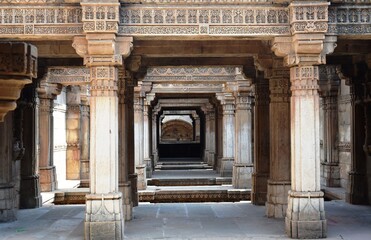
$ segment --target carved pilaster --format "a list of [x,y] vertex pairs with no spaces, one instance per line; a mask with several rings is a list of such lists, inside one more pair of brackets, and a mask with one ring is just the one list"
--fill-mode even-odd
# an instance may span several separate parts
[[255,157],[254,166],[253,181],[251,197],[252,199],[252,203],[256,205],[261,205],[265,204],[267,196],[267,182],[269,175],[269,170],[270,158],[269,154],[270,150],[269,139],[269,128],[266,126],[269,126],[269,82],[266,78],[265,80],[262,72],[258,72],[257,79],[255,85],[255,100],[254,123],[254,153]]
[[323,107],[323,144],[324,158],[321,164],[321,183],[328,187],[336,187],[340,186],[340,170],[339,166],[338,139],[338,98],[339,78],[336,72],[336,66],[332,65],[328,65],[324,66],[320,66],[320,78],[319,82],[320,86],[320,91],[323,102],[322,109]]
[[80,97],[81,101],[80,110],[81,115],[80,128],[80,134],[81,138],[80,145],[80,185],[83,187],[89,187],[90,185],[90,157],[89,151],[90,149],[89,145],[90,139],[90,104],[89,99],[90,95],[88,92],[88,87],[85,85],[81,85],[81,93]]
[[37,74],[37,56],[38,58],[37,48],[31,44],[23,43],[0,42],[0,123],[4,120],[5,115],[10,111],[16,109],[16,101],[20,96],[21,91],[25,84],[31,83],[32,78],[36,78]]
[[290,165],[291,161],[290,128],[290,81],[289,68],[281,66],[283,65],[282,59],[274,58],[273,63],[272,74],[269,80],[270,100],[269,110],[270,148],[270,176],[268,181],[268,185],[266,209],[266,214],[268,217],[281,218],[285,217],[287,206],[288,192],[291,187],[291,182]]
[[58,84],[47,83],[47,79],[41,80],[40,86],[37,90],[39,99],[39,111],[38,115],[39,123],[39,163],[40,179],[41,191],[52,191],[56,189],[57,183],[55,168],[53,161],[53,102],[57,95],[61,93],[62,86]]
[[66,157],[66,178],[70,180],[80,180],[80,171],[81,167],[80,156],[80,143],[81,139],[80,137],[81,119],[80,104],[81,106],[80,90],[80,86],[68,86],[66,94],[67,100],[66,125],[66,140],[67,144]]
[[233,168],[234,157],[235,145],[235,101],[234,97],[232,93],[223,93],[221,94],[217,94],[217,98],[221,103],[223,111],[223,156],[221,160],[221,164],[220,173],[222,177],[228,176],[232,176]]

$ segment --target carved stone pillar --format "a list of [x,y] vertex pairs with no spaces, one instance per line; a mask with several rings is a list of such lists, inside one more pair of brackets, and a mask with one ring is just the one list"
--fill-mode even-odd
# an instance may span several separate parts
[[336,73],[336,66],[328,66],[320,66],[320,88],[321,96],[323,99],[323,140],[324,158],[321,164],[321,182],[324,186],[331,187],[340,187],[340,175],[338,145],[338,100],[337,102],[338,95],[339,79]]
[[132,211],[133,207],[131,184],[129,180],[129,174],[130,170],[129,163],[129,144],[130,140],[128,130],[132,126],[129,126],[129,105],[131,101],[132,96],[128,90],[127,81],[130,77],[130,73],[120,68],[119,71],[119,107],[118,111],[119,127],[119,189],[123,196],[123,206],[124,216],[125,220],[131,220],[133,215]]
[[290,82],[289,69],[282,66],[282,59],[274,59],[273,62],[272,76],[269,80],[270,98],[269,114],[270,120],[269,128],[270,130],[270,176],[268,182],[267,194],[266,213],[267,217],[281,218],[285,217],[286,213],[288,196],[288,192],[291,188],[291,183],[290,164],[291,160],[290,131]]
[[150,149],[150,145],[151,141],[150,136],[150,122],[151,124],[150,117],[150,105],[146,98],[143,108],[143,157],[143,161],[146,166],[146,177],[151,179],[152,175],[152,161]]
[[269,128],[266,126],[269,126],[269,82],[266,78],[265,80],[262,72],[259,72],[255,86],[255,101],[254,124],[254,153],[255,157],[254,165],[253,182],[251,195],[252,203],[256,205],[261,205],[265,204],[267,197],[267,181],[269,176],[270,158],[269,151],[270,147],[269,142]]
[[366,131],[366,116],[367,110],[365,100],[365,92],[367,91],[366,86],[368,87],[365,81],[365,66],[359,62],[355,62],[355,69],[351,69],[354,73],[348,84],[350,85],[351,105],[351,170],[347,173],[349,174],[348,185],[346,191],[346,201],[352,204],[369,204],[368,199],[368,190],[366,182],[367,182],[367,153],[364,152],[367,148],[365,142],[367,136]]
[[324,64],[326,60],[326,54],[333,52],[335,45],[336,37],[330,36],[325,36],[328,26],[328,2],[318,1],[306,2],[302,1],[292,1],[289,6],[292,37],[278,37],[274,39],[272,48],[277,56],[284,57],[284,62],[290,66],[290,77],[292,94],[290,103],[291,107],[291,190],[288,194],[288,204],[286,216],[286,231],[289,236],[295,238],[326,238],[327,224],[324,208],[324,194],[320,190],[320,159],[319,126],[319,97],[318,90],[319,70],[317,65]]
[[137,89],[141,87],[135,87],[134,104],[134,155],[136,172],[138,177],[138,181],[137,186],[138,190],[143,190],[147,188],[146,179],[146,165],[143,158],[143,145],[144,141],[143,136],[143,98],[138,94],[140,94]]
[[223,109],[223,156],[221,160],[221,164],[220,173],[222,177],[232,176],[233,165],[234,161],[235,141],[235,101],[232,93],[224,93],[217,96],[221,102]]
[[80,144],[80,186],[85,187],[89,187],[90,176],[89,169],[90,168],[89,163],[89,154],[90,132],[90,106],[88,93],[86,84],[81,87],[81,93],[80,97],[81,101],[80,111],[81,109],[80,130],[80,135],[81,139]]
[[40,192],[39,171],[37,163],[37,151],[36,153],[38,138],[38,130],[37,123],[38,123],[36,91],[36,83],[26,86],[22,93],[21,99],[18,103],[22,113],[22,117],[21,121],[23,134],[22,133],[22,138],[24,149],[24,155],[21,162],[21,171],[20,194],[19,198],[20,200],[19,207],[24,209],[41,207],[42,201]]
[[39,122],[39,163],[40,183],[42,192],[49,192],[55,190],[57,186],[57,182],[56,171],[53,161],[53,102],[57,95],[60,94],[62,88],[61,85],[48,83],[45,79],[41,81],[40,86],[37,90],[39,99],[39,114],[38,118]]
[[252,101],[251,94],[248,92],[241,91],[236,94],[235,126],[235,159],[233,165],[233,173],[232,184],[234,188],[246,189],[251,188],[252,182],[252,177],[253,167],[251,147],[252,143]]
[[200,140],[200,119],[198,115],[195,115],[194,118],[195,126],[195,130],[194,137],[196,142],[199,142]]
[[215,111],[213,105],[211,110],[209,110],[209,140],[208,165],[213,166],[214,168],[215,162],[215,146],[216,142],[215,135]]
[[153,163],[154,163],[152,167],[153,167],[152,171],[156,165],[159,159],[158,152],[158,147],[157,149],[158,143],[158,124],[157,126],[158,113],[153,111],[152,112],[152,147]]
[[221,164],[223,156],[223,112],[222,105],[218,105],[217,110],[217,150],[217,154],[216,161],[217,159],[216,168],[217,173],[220,173],[221,169]]
[[81,102],[80,95],[80,86],[68,86],[66,94],[67,101],[66,124],[66,140],[67,144],[66,157],[66,178],[69,180],[80,180],[80,127],[80,120],[81,116],[80,109]]
[[84,0],[81,2],[83,27],[87,37],[75,37],[73,45],[80,56],[84,57],[84,62],[90,69],[91,90],[90,105],[90,127],[91,131],[90,140],[90,194],[86,195],[85,232],[85,239],[124,239],[124,229],[122,195],[119,191],[118,128],[118,67],[123,64],[122,59],[131,53],[133,38],[116,36],[118,28],[120,3],[116,0],[110,0],[98,3]]
[[204,139],[205,145],[203,157],[203,161],[206,163],[209,163],[209,151],[210,145],[209,147],[210,141],[210,115],[207,108],[203,108],[203,109],[205,116],[205,137]]

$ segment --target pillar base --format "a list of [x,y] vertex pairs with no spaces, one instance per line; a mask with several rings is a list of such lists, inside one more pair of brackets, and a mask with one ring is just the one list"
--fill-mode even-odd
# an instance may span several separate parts
[[47,167],[41,167],[39,168],[40,184],[41,192],[49,192],[53,191],[57,188],[56,171],[55,166],[51,166]]
[[324,202],[324,198],[323,200],[324,193],[320,191],[318,192],[299,192],[289,191],[287,214],[285,219],[286,225],[286,232],[289,237],[294,238],[308,239],[325,238],[327,231],[327,220],[325,219]]
[[365,184],[367,181],[367,177],[365,173],[360,173],[353,171],[351,171],[347,174],[349,174],[349,180],[347,189],[346,194],[346,202],[353,204],[362,205],[367,205],[369,204],[368,199],[368,192]]
[[146,158],[145,157],[144,162],[146,166],[146,174],[147,178],[151,178],[152,176],[152,159],[150,158]]
[[131,187],[131,199],[134,207],[138,206],[138,197],[137,180],[137,174],[135,173],[131,174],[129,174],[129,179]]
[[136,166],[137,180],[137,189],[140,190],[145,190],[147,186],[146,179],[146,165],[144,164],[140,165],[138,165]]
[[16,221],[17,219],[16,215],[17,211],[15,204],[16,204],[15,193],[14,185],[4,184],[0,184],[0,222],[9,222]]
[[291,182],[289,181],[278,181],[268,180],[267,191],[266,213],[267,216],[271,218],[283,218],[286,216],[288,196],[288,192],[290,191],[291,187]]
[[217,158],[216,171],[219,175],[221,172],[221,167],[222,157],[218,156]]
[[252,176],[252,183],[251,200],[252,204],[257,205],[264,205],[267,200],[267,183],[269,175],[270,174],[253,173]]
[[113,192],[115,193],[101,194],[90,194],[86,195],[86,202],[85,225],[85,240],[94,239],[114,239],[118,240],[124,238],[124,226],[122,207],[122,194],[119,192]]
[[30,176],[22,176],[21,182],[20,185],[20,195],[19,199],[20,203],[20,208],[23,209],[38,208],[42,206],[42,196],[41,198],[40,190],[39,175],[32,175]]
[[232,177],[233,166],[234,158],[222,158],[221,161],[221,166],[220,173],[222,177]]
[[321,165],[321,182],[324,186],[329,187],[340,187],[340,168],[338,164],[339,163],[332,163],[322,162]]
[[89,188],[90,186],[90,180],[88,179],[84,179],[80,181],[79,187],[84,188]]
[[209,163],[209,150],[206,150],[204,151],[203,162],[207,164]]
[[119,189],[123,196],[123,212],[124,218],[127,222],[128,221],[132,219],[132,212],[133,204],[131,196],[131,186],[130,182],[125,182],[127,183],[120,183],[119,185]]
[[251,189],[252,183],[252,178],[253,166],[252,164],[234,163],[233,166],[233,173],[232,184],[234,188],[241,189]]

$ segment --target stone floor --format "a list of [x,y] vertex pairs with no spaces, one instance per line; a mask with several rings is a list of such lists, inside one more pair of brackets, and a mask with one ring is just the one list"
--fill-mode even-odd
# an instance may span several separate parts
[[[284,219],[269,219],[264,216],[265,208],[261,206],[255,206],[248,202],[239,203],[176,203],[154,204],[142,203],[134,209],[134,220],[125,223],[125,239],[131,240],[152,239],[170,239],[179,240],[214,239],[218,240],[237,239],[287,239],[284,230]],[[65,239],[72,240],[83,239],[84,205],[70,205],[58,206],[47,204],[43,207],[38,209],[20,210],[18,216],[18,221],[10,223],[0,223],[0,239],[23,239],[27,240],[40,239]],[[328,239],[339,239],[360,240],[371,239],[371,206],[360,206],[350,205],[339,200],[326,202],[325,206],[328,222]]]

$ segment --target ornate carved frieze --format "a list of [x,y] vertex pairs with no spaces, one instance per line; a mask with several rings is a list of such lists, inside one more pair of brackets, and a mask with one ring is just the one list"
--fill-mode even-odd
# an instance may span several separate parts
[[351,152],[351,143],[349,142],[339,142],[338,146],[339,152]]
[[64,35],[68,36],[82,34],[82,29],[81,14],[82,16],[81,7],[77,5],[59,6],[44,6],[46,5],[39,6],[35,5],[29,6],[30,5],[15,6],[11,5],[0,7],[0,26],[1,24],[0,33],[2,35]]
[[118,29],[119,15],[119,2],[105,2],[81,2],[82,8],[82,14],[83,28],[84,32],[89,33],[100,32],[104,32],[108,33],[109,32],[116,33]]
[[321,1],[322,2],[316,1],[303,1],[299,2],[293,2],[289,5],[290,11],[290,16],[291,32],[294,34],[298,33],[319,32],[326,33],[328,28],[328,7],[329,3]]
[[261,3],[259,4],[266,3],[271,3],[271,0],[220,0],[171,0],[120,0],[120,2],[127,4],[134,4],[136,3],[147,4],[193,4],[195,3],[200,4],[204,3],[205,4],[209,4],[213,3],[214,4],[252,4]]
[[211,6],[208,2],[208,6],[198,7],[200,6],[182,6],[178,7],[170,6],[157,7],[141,5],[125,5],[121,8],[119,33],[131,35],[226,35],[288,35],[290,32],[288,8],[282,7],[277,7],[271,6],[267,7],[257,6],[235,6],[231,5],[217,6]]
[[329,26],[328,33],[332,34],[343,35],[361,35],[359,34],[366,35],[371,34],[371,5],[356,5],[352,4],[354,5],[332,6],[329,7],[328,24]]
[[57,83],[65,85],[77,85],[90,82],[90,72],[89,68],[83,67],[67,67],[61,66],[63,67],[49,67],[47,73],[48,78],[48,82],[53,83]]

